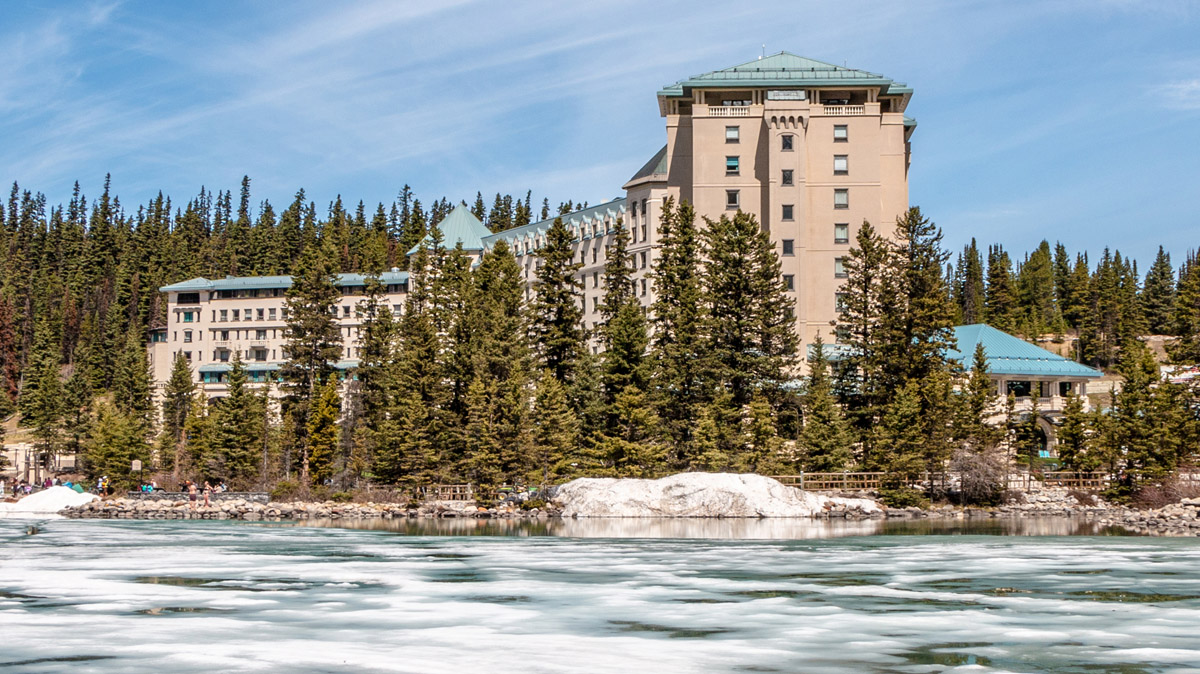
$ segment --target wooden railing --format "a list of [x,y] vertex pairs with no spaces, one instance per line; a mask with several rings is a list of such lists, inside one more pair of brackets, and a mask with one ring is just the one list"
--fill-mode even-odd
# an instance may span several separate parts
[[1088,491],[1098,491],[1106,489],[1112,484],[1113,478],[1110,474],[1103,472],[1081,472],[1059,471],[1055,472],[1009,474],[1007,484],[1008,489],[1021,489],[1027,491],[1039,484],[1048,487],[1063,487]]
[[860,491],[879,490],[882,480],[887,474],[883,472],[865,472],[819,473],[815,472],[796,475],[771,476],[785,485],[799,488],[809,491]]

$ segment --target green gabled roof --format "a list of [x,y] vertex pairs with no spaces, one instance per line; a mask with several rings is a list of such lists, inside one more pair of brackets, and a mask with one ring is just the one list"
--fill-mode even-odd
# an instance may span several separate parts
[[655,175],[661,175],[665,176],[667,172],[667,147],[665,144],[660,150],[627,181],[627,183]]
[[626,197],[621,197],[591,207],[563,215],[554,217],[527,225],[498,232],[485,238],[484,242],[489,248],[501,239],[510,243],[529,235],[537,235],[544,234],[559,216],[568,226],[575,225],[609,214],[620,217],[625,213],[626,205]]
[[[493,233],[469,210],[465,204],[460,204],[442,219],[437,225],[443,236],[443,245],[448,248],[453,248],[461,241],[464,250],[471,251],[480,251],[484,249],[484,239]],[[413,255],[423,246],[428,246],[433,242],[428,234],[422,242],[408,251],[407,255]]]
[[966,370],[971,368],[977,343],[982,344],[986,355],[989,373],[995,375],[1010,375],[1096,378],[1102,376],[1101,372],[1054,353],[1001,331],[985,324],[975,324],[953,328],[958,348],[949,350],[945,353],[949,359],[959,361]]
[[724,69],[701,74],[665,87],[658,92],[658,96],[675,97],[687,96],[691,88],[733,88],[770,86],[789,87],[818,86],[882,86],[885,94],[912,94],[911,88],[876,73],[840,66],[785,52],[775,54]]
[[[228,276],[222,279],[211,280],[201,277],[161,287],[160,292],[214,291],[219,290],[289,288],[292,283],[292,276],[282,275],[280,276],[254,276],[242,277]],[[366,274],[336,274],[335,286],[360,286],[365,284]],[[409,274],[399,270],[380,273],[380,280],[387,285],[407,283]]]

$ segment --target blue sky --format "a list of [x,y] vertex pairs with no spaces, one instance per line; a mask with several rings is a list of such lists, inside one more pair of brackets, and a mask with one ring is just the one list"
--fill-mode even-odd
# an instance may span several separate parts
[[662,84],[756,58],[763,46],[885,74],[916,89],[909,112],[917,121],[909,195],[945,230],[948,247],[956,249],[973,236],[1024,253],[1044,238],[1094,252],[1108,244],[1147,263],[1160,242],[1179,260],[1200,238],[1200,0],[1053,0],[1034,2],[875,1],[702,3],[698,2],[256,2],[129,2],[61,3],[8,1],[0,13],[0,180],[46,193],[52,204],[65,200],[75,179],[94,197],[107,171],[128,209],[162,191],[182,204],[201,187],[236,190],[243,173],[252,176],[254,198],[285,204],[300,186],[323,208],[335,197],[389,203],[406,182],[423,198],[469,199],[502,191],[595,202],[620,195],[620,185],[666,140],[654,93]]

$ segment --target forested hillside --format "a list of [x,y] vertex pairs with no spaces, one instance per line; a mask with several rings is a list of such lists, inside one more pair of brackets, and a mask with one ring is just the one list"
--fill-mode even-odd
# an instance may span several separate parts
[[[856,347],[851,362],[829,364],[817,348],[810,380],[792,378],[800,351],[773,246],[751,215],[700,222],[687,204],[668,205],[660,225],[660,257],[652,270],[659,300],[645,313],[633,295],[626,234],[620,229],[608,263],[599,356],[588,350],[575,301],[580,287],[567,229],[558,222],[550,229],[533,300],[527,304],[517,262],[502,244],[473,269],[463,252],[442,245],[435,225],[454,205],[446,197],[423,204],[406,186],[392,204],[346,206],[340,197],[319,210],[301,189],[284,209],[252,198],[248,177],[238,193],[202,191],[182,207],[163,195],[136,207],[123,205],[109,186],[94,200],[76,191],[69,203],[50,207],[43,196],[14,185],[6,209],[0,209],[0,413],[19,417],[40,450],[48,454],[81,451],[88,471],[126,477],[132,457],[178,476],[223,478],[243,487],[289,480],[317,488],[346,488],[366,482],[386,484],[544,482],[582,474],[654,475],[679,469],[750,470],[769,473],[861,467],[905,471],[935,466],[958,451],[1024,442],[1016,419],[997,429],[984,425],[983,373],[956,372],[941,354],[953,323],[985,322],[1022,336],[1077,335],[1083,361],[1129,373],[1149,371],[1137,337],[1149,333],[1179,335],[1170,353],[1182,362],[1200,361],[1200,268],[1192,255],[1176,270],[1162,250],[1142,281],[1135,261],[1106,250],[1098,260],[1046,243],[1015,258],[995,245],[983,253],[973,242],[951,263],[938,230],[915,209],[899,223],[895,244],[864,226],[849,262],[840,340]],[[166,316],[158,287],[190,277],[295,274],[289,297],[291,359],[281,372],[282,408],[275,412],[235,363],[226,400],[210,405],[193,388],[185,361],[177,361],[162,410],[152,409],[145,357],[146,332]],[[394,265],[412,272],[407,310],[395,317],[374,287],[362,344],[363,359],[350,386],[339,387],[328,357],[338,337],[328,324],[335,272],[377,273]],[[471,210],[495,232],[552,215],[547,200],[535,212],[528,192],[522,197],[497,195],[489,208],[478,194]],[[1129,441],[1105,432],[1101,419],[1079,416],[1077,457],[1113,462]],[[1159,400],[1146,379],[1143,402],[1179,411],[1166,433],[1192,434],[1196,416],[1183,390],[1174,402]],[[404,254],[431,232],[436,243],[409,260]],[[1155,470],[1176,464],[1184,450],[1155,460]],[[975,397],[950,394],[957,386]],[[565,202],[554,213],[578,208]]]

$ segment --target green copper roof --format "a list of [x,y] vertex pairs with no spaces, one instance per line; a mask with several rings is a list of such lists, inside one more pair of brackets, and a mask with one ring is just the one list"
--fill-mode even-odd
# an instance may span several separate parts
[[[437,224],[443,236],[443,245],[448,248],[454,248],[460,241],[465,251],[480,251],[485,248],[483,239],[493,234],[481,221],[472,214],[465,204],[459,204]],[[427,235],[422,242],[408,251],[407,255],[413,255],[423,246],[431,245],[431,238]]]
[[637,180],[655,175],[661,175],[665,176],[667,172],[667,146],[665,145],[626,182],[632,182]]
[[[292,276],[283,276],[264,276],[242,277],[228,276],[222,279],[211,280],[201,277],[161,287],[160,292],[214,291],[219,290],[289,288],[292,282]],[[365,274],[336,274],[335,286],[361,286],[365,284]],[[400,271],[388,271],[380,274],[381,281],[387,285],[408,283],[408,272]]]
[[987,358],[989,373],[995,375],[1017,375],[1047,377],[1069,377],[1094,378],[1102,376],[1100,372],[984,324],[975,324],[953,328],[958,349],[949,350],[946,355],[949,359],[959,361],[965,369],[971,369],[976,344],[982,344]]
[[724,69],[698,75],[665,87],[658,92],[658,96],[675,97],[687,96],[691,88],[739,88],[772,86],[783,87],[878,86],[883,87],[883,94],[912,94],[912,89],[885,76],[870,72],[831,64],[785,52],[775,54]]

